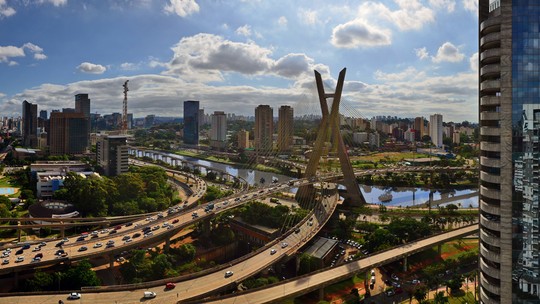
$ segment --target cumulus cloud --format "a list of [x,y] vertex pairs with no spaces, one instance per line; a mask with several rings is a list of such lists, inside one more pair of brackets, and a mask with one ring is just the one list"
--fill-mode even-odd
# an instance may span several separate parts
[[315,25],[318,21],[318,15],[317,11],[313,10],[310,10],[300,9],[298,13],[299,18],[302,23],[309,25]]
[[1,19],[12,16],[13,15],[16,13],[16,10],[13,8],[7,5],[6,0],[0,0],[0,19]]
[[138,64],[126,62],[125,62],[120,65],[120,69],[128,71],[130,71],[138,69]]
[[459,48],[455,46],[451,43],[449,42],[445,42],[438,50],[436,55],[432,58],[433,62],[439,63],[440,62],[459,62],[463,60],[465,56],[464,54],[460,52]]
[[68,1],[69,0],[40,0],[37,2],[41,4],[45,3],[49,3],[52,4],[57,7],[66,5]]
[[467,10],[473,13],[477,13],[478,11],[478,0],[463,0],[463,7]]
[[87,62],[84,62],[77,66],[77,68],[80,72],[92,74],[103,74],[107,69],[105,66],[97,64],[95,64]]
[[192,14],[197,13],[199,10],[199,6],[196,2],[195,0],[169,0],[169,4],[165,5],[164,10],[166,14],[175,14],[181,17],[185,17]]
[[442,9],[447,11],[451,13],[452,12],[455,10],[455,0],[429,0],[429,4],[433,7],[437,9]]
[[277,75],[288,78],[292,78],[297,77],[304,73],[308,72],[313,65],[313,59],[308,57],[304,54],[288,54],[276,61],[274,67],[273,65],[273,70]]
[[426,47],[423,47],[419,49],[415,49],[416,56],[420,59],[422,60],[430,57],[427,51]]
[[287,26],[288,22],[287,18],[284,16],[280,16],[282,17],[279,17],[278,21],[278,25],[283,26]]
[[25,49],[34,54],[34,59],[39,60],[43,60],[47,58],[47,56],[43,54],[43,49],[40,47],[32,43],[25,43],[22,47],[10,46],[0,46],[0,63],[8,63],[8,65],[13,66],[19,64],[15,61],[11,60],[11,58],[18,57],[26,57]]
[[471,70],[477,72],[478,70],[479,63],[478,52],[474,53],[469,59],[469,61]]
[[405,81],[408,79],[413,80],[411,79],[421,78],[425,77],[425,73],[417,70],[417,69],[413,67],[409,67],[404,70],[400,72],[390,73],[385,73],[379,70],[378,69],[375,73],[375,79],[385,81]]
[[236,29],[235,33],[238,35],[244,36],[247,37],[251,36],[251,26],[246,24],[246,25],[240,27]]
[[333,30],[331,42],[334,46],[342,48],[369,47],[387,45],[391,44],[391,32],[386,29],[382,29],[368,24],[364,21],[360,19],[355,19],[355,20],[336,26]]

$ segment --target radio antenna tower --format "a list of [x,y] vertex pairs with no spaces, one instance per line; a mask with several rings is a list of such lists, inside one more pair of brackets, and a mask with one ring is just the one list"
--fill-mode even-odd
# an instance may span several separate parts
[[122,134],[127,134],[127,115],[128,117],[127,110],[127,92],[129,91],[128,86],[129,79],[128,81],[127,79],[123,85],[124,91],[123,90],[124,96],[123,104],[122,121]]

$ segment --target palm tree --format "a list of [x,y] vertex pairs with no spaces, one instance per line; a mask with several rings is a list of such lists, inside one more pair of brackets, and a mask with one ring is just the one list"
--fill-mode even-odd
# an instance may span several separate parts
[[444,291],[438,291],[440,292],[436,292],[434,298],[434,303],[437,304],[442,304],[447,303],[449,302],[447,297],[444,296]]

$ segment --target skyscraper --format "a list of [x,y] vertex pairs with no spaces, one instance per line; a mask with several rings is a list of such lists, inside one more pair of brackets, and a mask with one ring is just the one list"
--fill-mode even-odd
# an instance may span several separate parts
[[540,34],[539,30],[540,4],[537,0],[479,0],[479,81],[480,163],[480,253],[479,266],[480,300],[484,303],[539,303],[540,285],[539,197],[538,192],[539,158],[540,96]]
[[128,152],[127,137],[123,135],[110,135],[99,137],[96,144],[96,161],[103,169],[106,176],[115,176],[122,173],[128,172],[129,167],[128,162]]
[[273,147],[273,142],[272,138],[273,134],[273,109],[268,105],[259,105],[255,110],[255,118],[254,135],[255,149],[258,151],[271,151]]
[[289,106],[285,105],[279,108],[278,117],[278,150],[281,152],[285,152],[290,151],[292,144],[294,131],[293,124],[293,108]]
[[89,141],[91,128],[90,114],[91,110],[90,105],[90,99],[88,98],[88,94],[78,94],[76,95],[75,96],[75,112],[82,113],[87,120],[88,125],[87,132],[87,136],[88,138],[87,141],[89,145],[90,139]]
[[242,149],[246,149],[249,148],[249,131],[244,130],[240,130],[238,133],[238,139],[237,137],[238,143],[237,141],[238,147],[238,148]]
[[22,122],[22,130],[23,142],[24,146],[35,148],[38,142],[37,139],[37,133],[38,123],[37,116],[38,118],[37,104],[33,104],[28,102],[29,101],[24,100],[22,104],[22,115],[23,113]]
[[210,144],[210,146],[215,148],[222,149],[226,148],[227,140],[227,125],[226,116],[223,111],[216,111],[212,114],[211,121]]
[[88,145],[88,127],[89,129],[88,119],[81,113],[52,112],[50,116],[49,148],[52,155],[60,155],[81,154],[86,152]]
[[434,146],[441,148],[443,145],[443,118],[441,114],[435,114],[430,116],[430,120],[429,129],[431,140]]
[[199,141],[199,101],[184,101],[184,143],[191,145],[198,145]]
[[422,117],[416,117],[414,121],[414,123],[415,137],[416,141],[421,141],[424,131],[424,118]]

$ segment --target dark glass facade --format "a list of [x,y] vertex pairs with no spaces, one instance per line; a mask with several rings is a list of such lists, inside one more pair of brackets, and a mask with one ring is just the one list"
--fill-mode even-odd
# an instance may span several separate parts
[[198,145],[199,141],[199,101],[184,101],[184,143],[191,145]]

